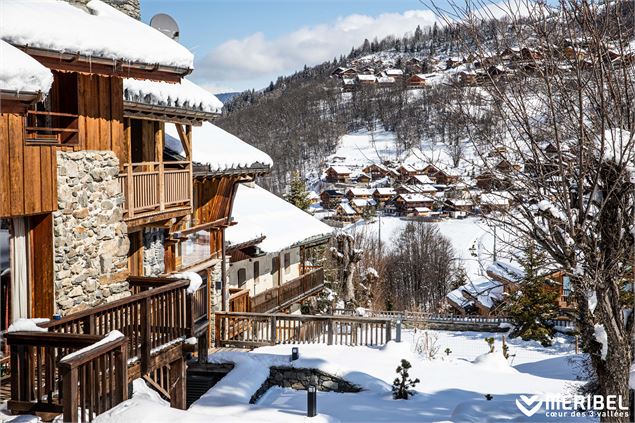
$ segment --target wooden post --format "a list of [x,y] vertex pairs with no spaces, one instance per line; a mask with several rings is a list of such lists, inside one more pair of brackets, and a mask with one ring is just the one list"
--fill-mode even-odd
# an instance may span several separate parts
[[275,316],[272,316],[270,321],[271,327],[271,342],[274,346],[277,342],[277,320]]
[[141,374],[144,375],[149,371],[149,367],[151,356],[151,318],[149,314],[150,312],[150,299],[147,297],[141,301],[140,332],[141,343],[140,350],[140,358]]
[[208,324],[207,329],[203,335],[198,338],[198,363],[203,364],[207,362],[209,348],[208,339],[209,326]]
[[171,407],[184,410],[186,407],[186,366],[183,358],[180,357],[169,365],[169,381],[170,403]]
[[164,164],[162,160],[158,166],[158,184],[157,188],[158,190],[159,206],[159,210],[161,211],[165,210],[165,181]]
[[220,314],[216,313],[215,314],[215,319],[214,340],[214,346],[219,349],[222,345],[221,340],[222,329],[221,328],[221,320],[222,316]]
[[331,345],[333,344],[334,330],[333,321],[332,319],[328,319],[327,332],[327,345]]
[[115,371],[117,395],[115,398],[115,404],[120,403],[128,399],[128,362],[127,340],[115,352]]
[[386,323],[386,343],[388,343],[391,339],[391,320],[387,320]]
[[128,163],[127,168],[127,194],[126,203],[127,207],[128,217],[134,217],[134,206],[135,202],[134,187],[132,163]]
[[194,315],[195,311],[194,304],[194,298],[195,298],[193,293],[188,293],[186,299],[186,312],[188,337],[195,337],[195,317]]
[[64,366],[60,370],[63,387],[63,421],[68,422],[78,422],[79,418],[77,398],[78,378],[78,369]]

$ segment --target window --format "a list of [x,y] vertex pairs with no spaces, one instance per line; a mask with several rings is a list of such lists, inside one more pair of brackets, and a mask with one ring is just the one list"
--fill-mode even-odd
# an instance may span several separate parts
[[276,273],[278,271],[279,263],[279,257],[275,256],[277,257],[273,257],[271,263],[271,270],[270,274],[272,275]]
[[284,261],[285,273],[289,273],[291,269],[290,270],[291,262],[291,254],[289,253],[285,253],[284,256]]
[[563,279],[563,296],[567,297],[570,296],[571,292],[571,288],[570,277],[568,276],[564,276]]
[[257,259],[253,264],[253,273],[254,281],[257,283],[259,281],[260,271],[260,263]]
[[54,82],[48,95],[44,101],[39,102],[27,112],[25,132],[27,143],[46,144],[77,145],[79,141],[78,116],[78,77],[76,73],[54,72]]
[[242,268],[238,270],[238,286],[241,287],[245,284],[246,280],[246,269],[244,268]]

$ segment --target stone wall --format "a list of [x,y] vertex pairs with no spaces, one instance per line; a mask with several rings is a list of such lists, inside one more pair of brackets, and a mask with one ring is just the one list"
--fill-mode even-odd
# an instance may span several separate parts
[[164,244],[165,240],[165,230],[153,228],[145,228],[143,234],[143,242],[144,246],[143,259],[144,276],[157,276],[165,272],[165,268],[164,260],[165,250]]
[[123,198],[117,178],[119,162],[114,153],[105,151],[83,151],[79,152],[57,152],[58,211],[54,212],[54,266],[55,294],[57,313],[68,314],[130,295],[126,279],[128,275],[127,260],[129,241],[122,211]]
[[[141,16],[140,11],[140,0],[102,0],[106,3],[117,9],[122,12],[127,14],[135,19],[140,20]],[[65,0],[78,7],[85,8],[85,5],[91,0]]]
[[308,386],[315,385],[319,391],[353,393],[360,392],[362,388],[336,376],[331,375],[320,370],[311,368],[277,367],[275,366],[270,368],[270,373],[268,378],[250,399],[250,404],[255,404],[262,395],[269,389],[274,386],[296,389],[297,390],[307,390]]

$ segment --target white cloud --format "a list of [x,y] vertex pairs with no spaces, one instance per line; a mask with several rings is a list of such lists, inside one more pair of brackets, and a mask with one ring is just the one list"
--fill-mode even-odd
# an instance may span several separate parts
[[339,18],[334,23],[303,27],[293,32],[274,38],[268,38],[260,31],[242,39],[234,39],[224,42],[197,62],[196,78],[211,84],[220,81],[237,81],[262,78],[274,78],[278,75],[290,72],[304,66],[317,64],[350,51],[351,47],[360,45],[365,38],[371,40],[375,37],[380,39],[389,35],[402,35],[408,32],[413,32],[417,25],[424,27],[433,24],[435,20],[433,12],[426,10],[414,10],[401,13],[386,13],[375,17],[357,14]]

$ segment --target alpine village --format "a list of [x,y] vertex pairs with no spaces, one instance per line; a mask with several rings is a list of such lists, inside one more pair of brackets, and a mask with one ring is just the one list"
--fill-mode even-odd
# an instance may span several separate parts
[[[375,25],[391,18],[420,23],[387,36],[359,40],[350,52],[272,81],[266,89],[215,94],[196,79],[194,54],[179,41],[178,23],[164,13],[142,22],[140,0],[0,0],[0,422],[356,422],[633,421],[635,320],[635,7],[633,0],[494,3],[448,1],[447,6],[415,2],[402,14],[341,17],[327,28],[335,34],[347,25]],[[321,36],[323,27],[308,27],[290,37]],[[206,2],[187,2],[193,13]]]

